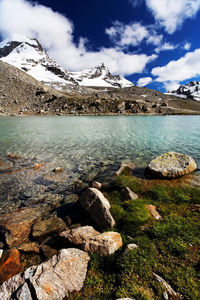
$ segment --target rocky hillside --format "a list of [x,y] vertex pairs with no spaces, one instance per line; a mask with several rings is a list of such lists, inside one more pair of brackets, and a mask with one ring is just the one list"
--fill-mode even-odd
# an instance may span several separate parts
[[0,115],[34,115],[38,114],[49,115],[57,114],[58,115],[88,115],[143,114],[199,114],[200,110],[200,102],[187,99],[182,99],[169,95],[165,95],[157,91],[135,86],[124,88],[101,88],[73,86],[66,92],[61,92],[43,84],[24,72],[4,62],[0,61]]
[[101,65],[89,70],[85,70],[78,72],[68,72],[60,66],[52,59],[48,55],[37,40],[28,38],[20,35],[13,35],[0,43],[0,59],[26,72],[37,80],[42,81],[47,84],[53,87],[61,90],[66,89],[70,86],[79,86],[77,85],[86,86],[117,87],[118,88],[132,86],[132,82],[129,81],[122,77],[118,75],[112,75],[108,69],[104,64]]
[[176,90],[171,91],[169,94],[174,95],[178,97],[186,99],[186,98],[198,101],[200,101],[200,82],[198,81],[192,81],[184,85],[180,85],[178,89]]

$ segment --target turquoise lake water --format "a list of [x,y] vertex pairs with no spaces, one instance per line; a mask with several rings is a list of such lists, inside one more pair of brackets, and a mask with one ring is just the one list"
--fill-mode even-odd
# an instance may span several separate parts
[[55,166],[63,166],[68,174],[73,177],[89,173],[94,175],[98,172],[103,172],[106,170],[113,171],[117,169],[122,160],[129,159],[135,162],[137,168],[144,168],[150,160],[163,153],[169,151],[176,151],[191,155],[197,162],[200,167],[200,116],[103,116],[97,117],[83,116],[79,117],[75,116],[55,116],[51,117],[0,117],[0,159],[4,159],[9,152],[25,156],[28,158],[35,157],[38,162],[48,161],[52,161]]

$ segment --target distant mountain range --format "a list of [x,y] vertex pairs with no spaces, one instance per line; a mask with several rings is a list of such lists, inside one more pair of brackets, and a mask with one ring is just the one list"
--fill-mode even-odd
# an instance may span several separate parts
[[180,85],[178,89],[176,90],[174,90],[166,94],[169,94],[182,98],[186,99],[187,98],[198,101],[200,101],[200,82],[198,81],[192,81],[184,85]]
[[53,88],[61,89],[67,86],[78,86],[101,87],[112,87],[121,88],[133,86],[133,83],[118,75],[112,75],[107,67],[103,64],[92,69],[87,70],[83,70],[79,72],[69,72],[60,66],[52,59],[48,55],[37,40],[28,38],[20,35],[13,35],[0,43],[0,59],[26,72],[33,77],[39,81],[41,81],[48,85],[55,87]]

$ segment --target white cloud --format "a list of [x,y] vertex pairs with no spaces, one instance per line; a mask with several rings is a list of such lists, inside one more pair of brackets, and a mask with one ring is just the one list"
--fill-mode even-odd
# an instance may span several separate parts
[[185,19],[194,17],[200,8],[200,0],[159,0],[146,0],[146,4],[153,14],[155,19],[163,26],[165,27],[166,31],[170,34],[174,33],[183,23]]
[[155,52],[158,53],[161,51],[167,51],[176,49],[178,46],[179,45],[174,45],[170,43],[166,42],[165,43],[159,46],[155,49]]
[[145,86],[152,82],[153,81],[151,77],[142,77],[144,78],[140,78],[137,82],[137,85],[141,87],[144,86]]
[[186,51],[190,50],[191,46],[191,43],[188,42],[187,41],[183,47]]
[[156,81],[161,82],[177,82],[189,79],[196,76],[200,75],[200,49],[196,49],[196,50],[192,52],[188,52],[185,56],[175,61],[171,61],[166,65],[162,67],[157,67],[152,69],[152,75],[157,76]]
[[180,85],[178,82],[174,81],[168,81],[170,82],[166,82],[165,81],[164,86],[167,92],[171,92],[175,90],[177,90]]
[[117,45],[121,47],[128,46],[138,46],[141,42],[145,40],[147,44],[159,45],[164,37],[162,35],[158,35],[156,31],[154,30],[152,26],[144,26],[141,24],[137,22],[126,25],[124,23],[117,21],[115,21],[111,27],[106,29],[106,32],[109,36],[112,41]]
[[130,3],[134,8],[142,4],[143,0],[129,0]]
[[48,54],[66,69],[74,71],[92,67],[103,62],[110,68],[111,72],[126,75],[136,73],[141,73],[144,69],[147,63],[155,59],[158,55],[135,54],[133,55],[125,53],[123,51],[116,48],[102,48],[97,51],[88,51],[86,45],[86,39],[81,38],[77,46],[74,42],[73,37],[73,24],[64,16],[42,5],[24,0],[0,0],[0,32],[4,37],[14,33],[24,35],[31,37],[37,38],[42,45],[47,50]]

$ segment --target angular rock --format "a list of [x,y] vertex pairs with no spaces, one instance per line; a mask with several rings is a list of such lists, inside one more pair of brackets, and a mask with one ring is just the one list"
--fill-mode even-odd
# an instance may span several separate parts
[[20,271],[21,264],[20,259],[20,254],[18,250],[14,248],[9,250],[4,251],[2,256],[0,260],[0,284],[1,284],[5,281],[6,281],[13,276],[19,273]]
[[32,229],[32,235],[35,240],[42,241],[49,235],[53,233],[59,233],[67,229],[67,227],[65,223],[62,219],[55,217],[53,217],[46,220],[35,223]]
[[136,195],[129,187],[126,187],[127,194],[130,199],[134,200],[138,199],[137,193]]
[[26,242],[28,243],[24,243],[18,247],[18,250],[28,253],[39,253],[39,245],[37,243],[33,242]]
[[23,243],[28,241],[31,228],[32,225],[41,219],[42,211],[40,208],[23,208],[4,215],[0,217],[0,237],[4,242],[4,239],[9,248],[13,247],[17,247]]
[[41,250],[44,256],[49,259],[54,255],[58,253],[58,250],[55,249],[45,244],[42,244],[40,247]]
[[122,173],[126,171],[127,176],[128,175],[132,175],[132,171],[134,170],[135,166],[132,162],[128,161],[123,161],[125,162],[122,162],[120,167],[116,172],[115,174],[118,176],[124,174]]
[[147,210],[148,210],[154,219],[158,220],[162,220],[162,216],[157,212],[156,207],[157,206],[151,205],[146,205]]
[[99,182],[95,181],[92,183],[92,187],[97,189],[100,190],[101,190],[102,186],[103,185]]
[[59,235],[62,237],[66,238],[67,240],[68,241],[73,244],[81,244],[87,240],[91,237],[93,237],[100,234],[99,232],[95,230],[92,226],[83,226],[85,227],[80,227],[76,228],[66,231],[63,232]]
[[87,252],[97,253],[103,255],[109,255],[113,253],[119,249],[122,245],[122,239],[120,234],[116,232],[107,232],[91,237],[86,241],[82,243],[82,248]]
[[80,200],[80,202],[82,206],[94,221],[101,229],[105,229],[114,227],[115,223],[115,222],[110,212],[110,204],[109,202],[100,191],[95,188],[89,188],[81,195]]
[[195,160],[191,157],[187,155],[179,153],[173,152],[168,152],[158,157],[150,162],[147,168],[147,174],[151,176],[151,177],[164,178],[174,178],[182,176],[187,174],[197,169],[197,166]]
[[78,249],[62,249],[59,253],[55,255],[48,261],[43,263],[37,267],[32,267],[22,273],[17,275],[6,282],[0,287],[0,299],[3,300],[15,299],[18,300],[39,300],[62,299],[68,296],[70,292],[79,291],[82,287],[86,276],[87,268],[89,257],[86,253]]

